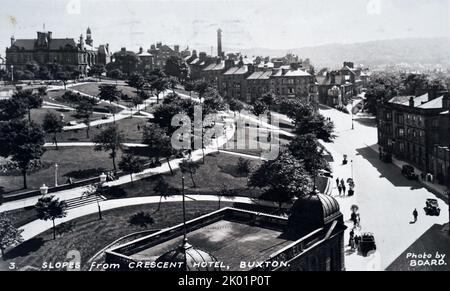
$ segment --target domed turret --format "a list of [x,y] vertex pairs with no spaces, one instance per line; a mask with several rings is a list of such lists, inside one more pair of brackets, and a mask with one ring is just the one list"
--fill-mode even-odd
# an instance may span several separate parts
[[168,269],[163,269],[169,271],[220,271],[219,265],[217,259],[210,254],[204,251],[195,248],[191,245],[185,240],[182,245],[175,249],[167,252],[160,256],[155,262],[170,263],[179,263],[179,267],[175,267]]
[[315,229],[320,228],[337,219],[342,219],[342,214],[341,214],[338,202],[331,196],[322,194],[314,194],[301,197],[296,201],[292,207],[288,225],[290,234],[303,234],[311,231]]

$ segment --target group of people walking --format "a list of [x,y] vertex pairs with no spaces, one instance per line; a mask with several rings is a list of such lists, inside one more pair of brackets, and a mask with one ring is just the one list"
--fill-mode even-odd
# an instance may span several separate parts
[[344,180],[344,179],[339,180],[339,178],[336,178],[336,186],[338,190],[339,194],[339,196],[343,195],[345,196],[347,192],[347,189],[346,184]]

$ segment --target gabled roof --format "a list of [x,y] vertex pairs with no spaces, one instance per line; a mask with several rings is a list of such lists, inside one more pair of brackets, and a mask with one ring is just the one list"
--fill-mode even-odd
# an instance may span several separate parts
[[196,64],[200,62],[200,59],[198,58],[196,58],[189,63],[192,65]]
[[233,67],[227,70],[224,74],[225,75],[240,75],[244,74],[248,72],[248,67],[246,66],[243,66],[239,67]]
[[219,62],[221,63],[216,63],[216,62],[209,64],[205,69],[204,67],[203,71],[214,71],[221,70],[225,69],[225,62],[223,60]]
[[[76,42],[72,39],[67,38],[65,39],[51,39],[49,43],[49,48],[52,50],[57,50],[61,48],[63,48],[67,46],[72,46],[70,47],[76,48],[77,46]],[[86,48],[89,49],[93,48],[87,45],[86,44]]]
[[32,50],[34,49],[35,41],[37,40],[31,39],[17,39],[14,44],[14,46],[19,47],[17,48],[22,48],[26,50]]
[[255,72],[248,77],[247,80],[267,79],[269,79],[272,74],[272,71],[270,70],[266,71],[259,71]]
[[418,106],[418,108],[427,109],[439,109],[443,108],[443,96],[441,96]]

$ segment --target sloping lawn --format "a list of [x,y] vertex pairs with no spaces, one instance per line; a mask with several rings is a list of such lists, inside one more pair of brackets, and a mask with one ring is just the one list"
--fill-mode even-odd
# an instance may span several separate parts
[[[141,143],[142,139],[143,128],[147,122],[147,119],[139,118],[131,118],[127,117],[127,118],[119,120],[115,123],[125,136],[125,142]],[[86,128],[82,129],[64,131],[58,135],[58,141],[71,142],[91,142],[93,138],[100,132],[108,126],[113,125],[112,123],[95,126],[91,126],[90,131],[89,138],[87,138],[86,132]],[[52,142],[51,138],[48,142]]]
[[[48,148],[42,158],[44,167],[39,170],[29,173],[27,177],[28,186],[29,190],[38,189],[44,183],[49,186],[54,185],[54,164],[58,162],[59,182],[61,184],[65,183],[69,174],[74,180],[96,176],[103,171],[112,170],[112,161],[107,153],[102,151],[98,152],[92,147],[60,147],[59,150]],[[23,179],[20,173],[16,175],[0,176],[0,183],[5,193],[12,192],[22,191]],[[119,152],[117,161],[120,160],[121,154]]]
[[[247,186],[247,175],[239,173],[237,165],[239,157],[230,155],[223,153],[218,154],[212,154],[205,157],[205,165],[201,160],[198,162],[199,168],[193,177],[197,187],[194,188],[189,173],[185,174],[185,186],[186,194],[216,194],[223,187],[232,190],[234,195],[238,196],[259,197],[261,193],[259,189],[249,189]],[[154,187],[157,185],[160,175],[147,178],[113,188],[109,191],[108,198],[112,198],[135,197],[159,195],[154,192]],[[170,173],[161,175],[169,185],[178,189],[181,189],[182,174],[180,170],[175,170],[173,177]],[[251,160],[251,166],[256,167],[260,164],[260,160]]]
[[[81,263],[84,268],[91,257],[103,248],[117,239],[126,235],[146,229],[128,223],[130,216],[141,211],[147,212],[151,214],[155,222],[154,224],[149,226],[148,229],[160,229],[176,225],[182,222],[182,208],[180,203],[166,203],[162,205],[160,211],[156,212],[157,208],[157,204],[151,204],[119,208],[103,212],[103,220],[98,220],[97,214],[93,214],[76,219],[63,224],[58,227],[58,236],[54,240],[51,229],[25,242],[13,249],[8,251],[5,256],[6,264],[10,262],[14,262],[18,269],[29,266],[40,269],[43,262],[51,263],[68,261],[67,257],[68,251],[79,251],[81,255]],[[186,218],[189,220],[218,209],[218,202],[192,202],[186,201]],[[231,203],[222,203],[221,207],[231,206]],[[50,226],[52,222],[47,222]]]

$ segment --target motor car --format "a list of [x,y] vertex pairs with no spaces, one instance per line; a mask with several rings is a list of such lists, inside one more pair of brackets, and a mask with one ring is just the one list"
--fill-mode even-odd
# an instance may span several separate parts
[[433,216],[439,216],[440,214],[440,208],[437,199],[427,199],[426,202],[426,207],[424,208],[426,215]]
[[409,165],[404,165],[402,168],[402,175],[411,180],[418,180],[418,176],[419,175],[415,174],[415,171],[413,167]]
[[359,250],[363,256],[367,256],[367,254],[371,251],[375,251],[376,249],[376,244],[374,235],[371,233],[364,233],[361,235],[361,239],[358,248],[360,249]]

